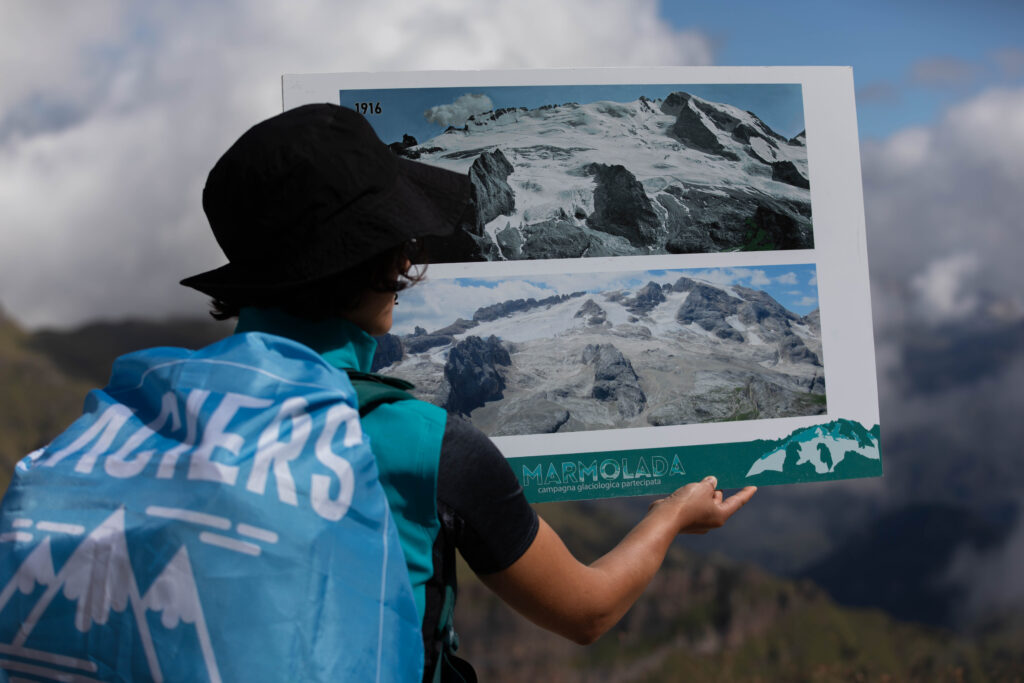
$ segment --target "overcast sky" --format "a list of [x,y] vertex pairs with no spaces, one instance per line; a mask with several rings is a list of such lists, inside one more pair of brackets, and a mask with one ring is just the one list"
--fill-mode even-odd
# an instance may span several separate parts
[[[287,3],[119,2],[59,3],[0,0],[4,13],[0,46],[0,273],[0,304],[24,326],[68,326],[96,318],[193,313],[205,309],[204,298],[176,285],[179,278],[223,263],[201,212],[200,195],[206,172],[222,151],[249,125],[280,110],[280,74],[358,70],[634,65],[789,64],[852,64],[864,97],[861,119],[871,121],[863,144],[872,254],[879,286],[894,278],[905,288],[918,281],[922,301],[942,311],[964,311],[946,299],[958,296],[959,281],[984,276],[1016,283],[1005,241],[1016,236],[1022,194],[1014,190],[1024,162],[1024,51],[1019,38],[1001,28],[1020,19],[1021,11],[994,3],[983,12],[930,12],[914,21],[928,21],[929,32],[907,24],[902,44],[873,40],[911,17],[903,12],[886,22],[887,7],[867,3],[862,10],[825,10],[812,3],[773,3],[771,14],[750,2],[744,11],[684,10],[684,4],[582,0],[558,2],[478,3],[467,0]],[[897,125],[882,125],[888,107]],[[821,34],[838,36],[823,44]]]

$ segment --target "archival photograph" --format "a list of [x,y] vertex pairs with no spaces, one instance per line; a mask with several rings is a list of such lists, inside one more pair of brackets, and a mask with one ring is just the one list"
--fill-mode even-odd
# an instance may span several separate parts
[[762,419],[826,414],[826,393],[815,265],[799,264],[750,268],[683,269],[488,278],[432,279],[402,293],[392,333],[380,339],[373,369],[414,382],[418,396],[466,417],[489,436],[510,436]]
[[815,247],[801,84],[746,84],[606,85],[403,88],[340,91],[339,102],[366,115],[383,141],[401,156],[469,174],[476,195],[473,210],[453,236],[431,243],[432,262],[461,262],[808,249]]

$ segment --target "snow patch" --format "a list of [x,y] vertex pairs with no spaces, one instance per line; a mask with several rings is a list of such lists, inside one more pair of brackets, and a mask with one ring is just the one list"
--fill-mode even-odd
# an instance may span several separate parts
[[757,156],[768,163],[778,161],[778,157],[774,149],[761,137],[754,136],[750,138],[749,144]]

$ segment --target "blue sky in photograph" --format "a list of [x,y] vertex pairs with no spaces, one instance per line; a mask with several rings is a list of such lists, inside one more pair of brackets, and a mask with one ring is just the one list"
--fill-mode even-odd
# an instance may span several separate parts
[[[410,134],[421,143],[443,132],[447,126],[428,121],[424,113],[432,107],[451,104],[464,95],[483,95],[489,98],[495,109],[507,107],[525,107],[532,109],[545,105],[575,102],[583,104],[598,101],[633,102],[642,95],[650,99],[663,99],[672,92],[683,91],[711,101],[726,103],[753,112],[777,132],[786,137],[793,137],[804,129],[802,94],[800,84],[630,84],[615,85],[517,86],[459,88],[421,88],[344,90],[339,93],[339,104],[363,111],[359,103],[374,104],[374,112],[367,111],[367,116],[384,142],[389,143],[402,140],[403,134]],[[375,112],[379,102],[380,113]]]

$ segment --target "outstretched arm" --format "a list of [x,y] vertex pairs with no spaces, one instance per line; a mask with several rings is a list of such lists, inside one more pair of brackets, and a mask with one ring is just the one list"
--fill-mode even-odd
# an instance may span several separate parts
[[660,567],[673,539],[680,533],[701,533],[719,527],[752,497],[756,487],[748,487],[728,498],[716,490],[717,480],[708,476],[701,482],[690,484],[653,503],[645,517],[616,547],[589,566],[581,563],[571,554],[555,531],[542,518],[536,538],[527,551],[507,569],[480,577],[485,584],[507,603],[535,623],[581,644],[589,644],[618,622],[642,593]]

